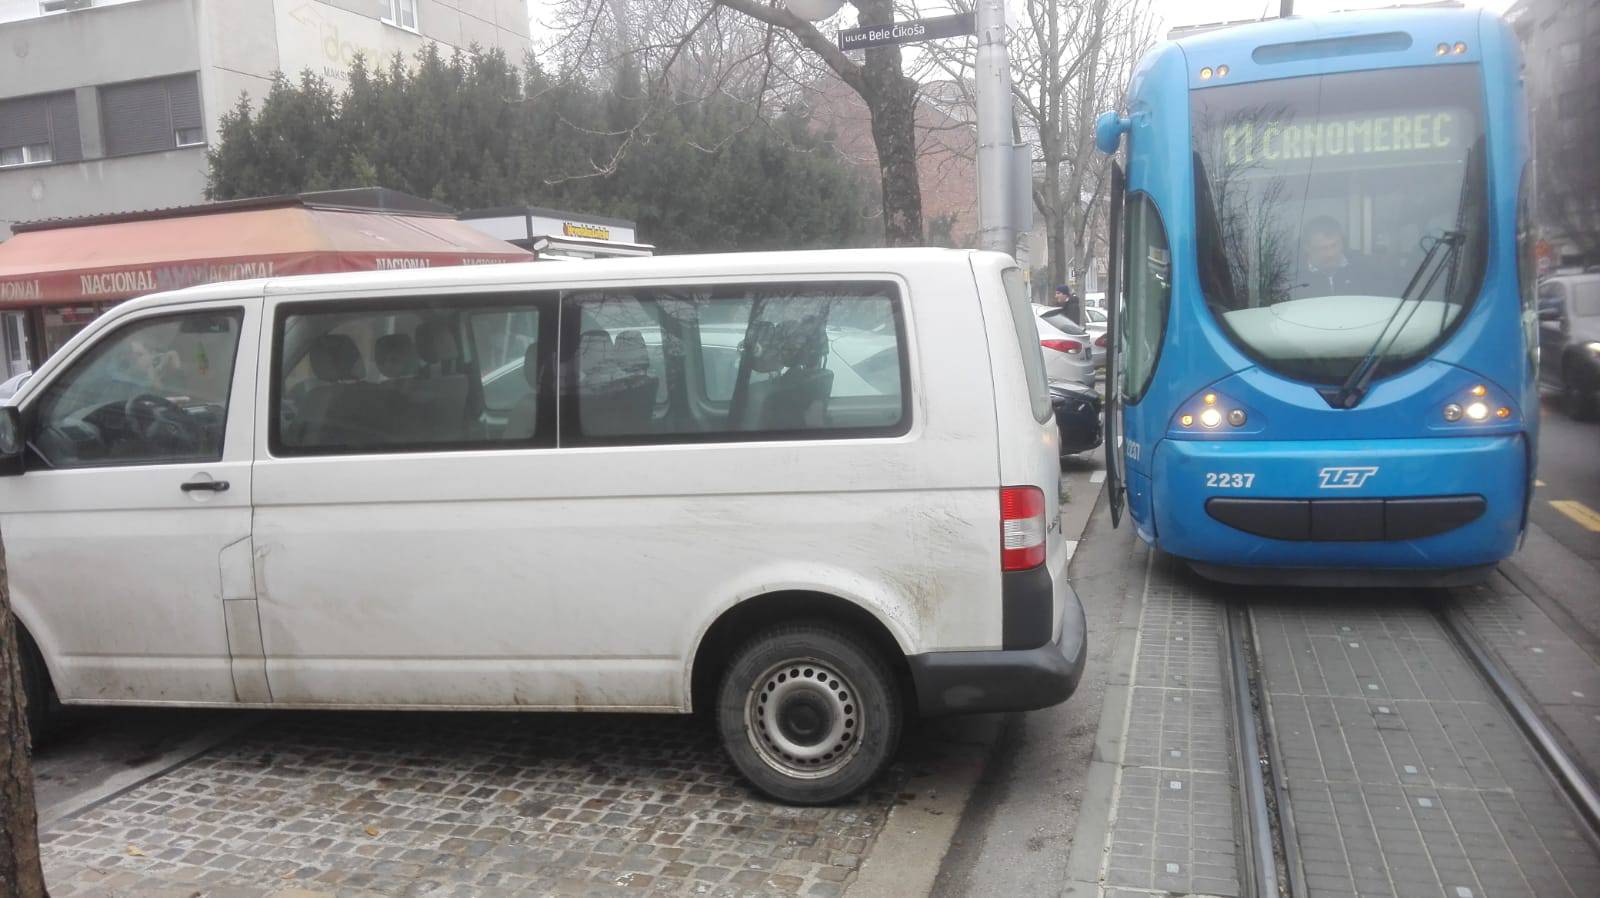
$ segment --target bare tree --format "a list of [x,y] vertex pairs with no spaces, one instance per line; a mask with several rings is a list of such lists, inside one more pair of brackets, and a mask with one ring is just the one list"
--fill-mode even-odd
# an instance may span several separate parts
[[0,898],[42,898],[47,895],[41,867],[30,755],[30,738],[20,664],[19,645],[11,613],[3,543],[0,541]]
[[[1034,204],[1045,224],[1051,284],[1074,283],[1081,290],[1090,255],[1100,241],[1097,229],[1104,219],[1101,209],[1107,192],[1109,161],[1093,150],[1094,121],[1099,112],[1119,106],[1133,65],[1154,39],[1155,21],[1149,0],[1022,0],[1008,38],[1018,136],[1035,146]],[[971,109],[975,55],[974,48],[950,45],[927,48],[913,74],[922,80],[941,79],[951,86],[943,95]],[[971,0],[954,0],[955,8],[970,10]]]
[[[639,133],[648,132],[651,111],[672,99],[726,93],[752,103],[759,119],[764,104],[792,101],[816,73],[817,63],[861,97],[867,108],[878,161],[886,242],[892,245],[915,245],[924,240],[914,121],[918,84],[903,73],[901,49],[892,46],[866,50],[859,63],[840,50],[815,24],[795,16],[778,0],[563,0],[557,16],[562,36],[552,48],[567,72],[605,72],[626,61],[647,78],[637,119],[622,137],[622,153]],[[861,25],[888,25],[894,18],[893,0],[851,0]]]

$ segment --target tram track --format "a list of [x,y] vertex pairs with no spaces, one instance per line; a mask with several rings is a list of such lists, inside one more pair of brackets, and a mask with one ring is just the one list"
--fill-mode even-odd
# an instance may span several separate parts
[[[1294,813],[1280,747],[1275,737],[1272,708],[1256,633],[1255,611],[1249,596],[1225,599],[1221,631],[1224,688],[1230,707],[1238,787],[1241,838],[1240,877],[1245,894],[1254,898],[1305,898],[1312,895],[1301,860]],[[1478,630],[1453,596],[1446,594],[1419,599],[1443,632],[1513,720],[1546,773],[1584,828],[1587,841],[1600,850],[1600,789],[1556,728],[1549,722],[1510,668]]]
[[1434,613],[1502,703],[1531,743],[1547,770],[1573,804],[1575,812],[1586,822],[1592,840],[1600,844],[1600,791],[1554,729],[1544,718],[1517,679],[1477,631],[1461,609],[1448,601],[1435,605]]

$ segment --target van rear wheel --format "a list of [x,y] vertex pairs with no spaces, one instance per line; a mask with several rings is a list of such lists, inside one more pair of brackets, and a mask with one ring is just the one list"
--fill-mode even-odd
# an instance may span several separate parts
[[718,691],[717,724],[724,746],[737,767],[758,790],[782,802],[805,805],[830,804],[847,798],[869,785],[892,759],[901,731],[901,702],[897,682],[881,657],[866,642],[834,626],[818,623],[780,625],[755,636],[734,655]]

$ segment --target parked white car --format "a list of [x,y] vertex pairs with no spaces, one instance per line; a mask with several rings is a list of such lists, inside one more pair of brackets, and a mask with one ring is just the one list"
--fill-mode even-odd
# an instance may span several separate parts
[[1077,685],[1085,659],[1085,616],[1066,578],[1067,549],[1059,522],[1058,440],[1036,327],[1018,268],[1003,254],[917,249],[697,256],[342,274],[212,284],[125,302],[97,319],[42,366],[0,415],[0,505],[31,715],[42,733],[52,704],[289,708],[384,708],[710,712],[733,761],[760,791],[794,804],[837,802],[868,785],[894,756],[905,711],[932,714],[1025,710],[1063,702]]
[[7,399],[14,395],[31,376],[31,372],[22,372],[7,379],[0,383],[0,401]]
[[1033,305],[1036,327],[1050,383],[1073,383],[1094,387],[1095,373],[1092,357],[1092,338],[1068,319],[1053,320],[1050,315],[1056,307]]
[[1080,323],[1071,318],[1066,308],[1053,306],[1041,307],[1036,306],[1036,311],[1041,318],[1053,326],[1079,336],[1089,348],[1092,363],[1095,368],[1103,368],[1106,362],[1107,350],[1106,340],[1107,326],[1107,317],[1104,311],[1088,307],[1084,309],[1085,322]]

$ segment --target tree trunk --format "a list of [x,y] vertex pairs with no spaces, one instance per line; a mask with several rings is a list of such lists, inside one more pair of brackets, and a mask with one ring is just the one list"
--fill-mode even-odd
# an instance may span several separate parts
[[[1085,171],[1092,148],[1094,87],[1097,82],[1108,0],[1097,0],[1092,12],[1091,36],[1085,51],[1089,54],[1087,66],[1081,77],[1082,89],[1078,90],[1076,114],[1073,118],[1075,131],[1072,135],[1074,156],[1065,209],[1071,210],[1074,230],[1079,239],[1074,241],[1075,252],[1080,243],[1085,220],[1093,204],[1084,204],[1082,195]],[[1069,304],[1071,318],[1083,322],[1083,278],[1074,277],[1070,279],[1075,287],[1073,298]],[[1079,256],[1074,259],[1076,269],[1083,272],[1087,260]]]
[[1059,286],[1068,283],[1066,221],[1064,211],[1061,207],[1061,192],[1059,173],[1059,165],[1056,171],[1045,178],[1045,188],[1048,195],[1056,198],[1056,207],[1046,211],[1046,226],[1047,254],[1052,303],[1055,289]]
[[[915,134],[916,84],[903,74],[899,46],[866,49],[860,93],[869,110],[874,141],[879,162],[886,243],[891,246],[916,246],[925,243]],[[859,22],[862,27],[890,25],[893,21],[894,9],[891,0],[858,0]]]
[[46,894],[40,859],[30,755],[30,740],[21,681],[19,646],[12,620],[6,573],[3,540],[0,540],[0,898],[43,898]]

